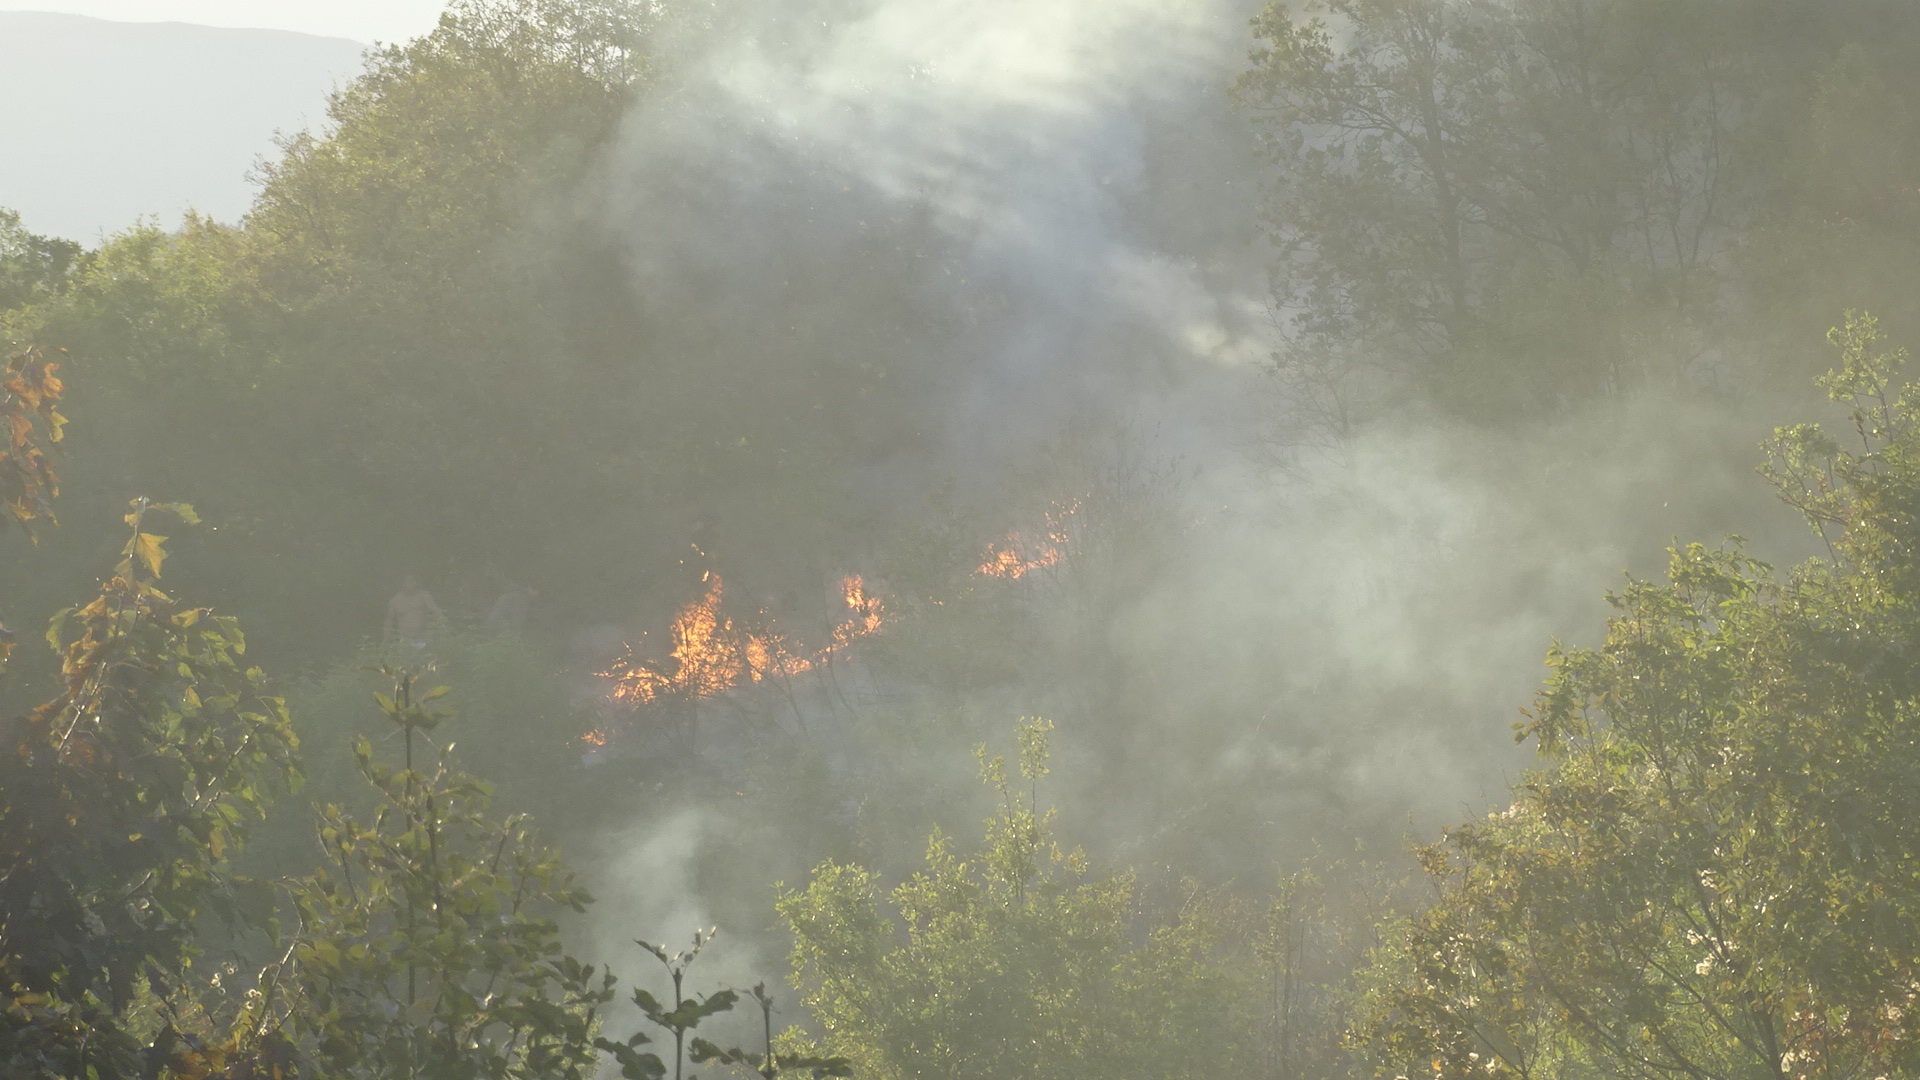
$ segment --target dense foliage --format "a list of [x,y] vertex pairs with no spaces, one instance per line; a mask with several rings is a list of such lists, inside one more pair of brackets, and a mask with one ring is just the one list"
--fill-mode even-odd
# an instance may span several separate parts
[[[45,274],[1,322],[18,337],[61,342],[88,359],[87,404],[97,421],[96,438],[73,453],[69,473],[82,482],[74,511],[97,525],[105,490],[164,488],[190,496],[221,528],[205,541],[224,569],[217,587],[244,611],[298,611],[307,629],[344,645],[357,628],[352,600],[373,611],[404,569],[439,579],[461,566],[479,605],[507,581],[535,577],[552,536],[539,522],[572,519],[593,507],[621,510],[572,462],[598,454],[594,387],[602,378],[569,342],[592,329],[568,314],[583,256],[562,205],[642,83],[646,18],[625,4],[515,2],[455,4],[432,34],[370,54],[367,72],[333,97],[327,134],[297,134],[261,172],[262,192],[242,228],[192,218],[176,232],[145,223],[110,239],[63,274]],[[388,541],[372,566],[336,541],[347,533],[381,533]],[[490,522],[484,535],[467,527],[476,514]],[[369,510],[404,504],[405,514]],[[632,533],[630,517],[609,525]]]
[[1847,2],[1813,7],[1730,0],[1675,5],[1615,0],[1331,0],[1301,6],[1274,4],[1254,23],[1259,46],[1237,88],[1274,162],[1269,224],[1275,244],[1275,298],[1291,322],[1279,366],[1324,422],[1350,426],[1410,390],[1480,417],[1640,387],[1718,381],[1729,376],[1720,343],[1736,342],[1765,358],[1796,328],[1759,303],[1792,272],[1797,306],[1815,293],[1837,308],[1831,284],[1774,262],[1789,250],[1822,266],[1840,247],[1871,259],[1879,243],[1913,235],[1913,130],[1902,109],[1911,18],[1886,5]]
[[53,445],[62,439],[64,419],[56,408],[64,388],[56,374],[59,365],[44,348],[30,348],[7,359],[0,388],[5,394],[6,442],[0,453],[0,507],[7,515],[0,519],[13,529],[26,530],[30,535],[39,518],[52,520],[51,502],[58,493],[57,476],[48,455]]
[[1389,1070],[1439,1076],[1902,1076],[1914,1068],[1915,939],[1908,929],[1920,903],[1916,806],[1914,532],[1920,439],[1915,391],[1899,380],[1905,352],[1882,353],[1875,323],[1862,316],[1835,333],[1844,363],[1824,384],[1851,409],[1851,431],[1839,438],[1812,424],[1783,429],[1772,442],[1768,474],[1831,542],[1833,556],[1781,575],[1735,548],[1676,548],[1666,583],[1635,582],[1617,596],[1604,645],[1552,653],[1553,676],[1520,734],[1537,741],[1547,762],[1505,810],[1453,832],[1422,856],[1442,889],[1386,968],[1361,1036]]
[[[235,931],[268,926],[275,907],[271,894],[230,871],[228,861],[274,792],[297,780],[294,734],[283,701],[267,692],[260,670],[243,666],[244,640],[233,620],[180,602],[157,587],[166,538],[148,530],[167,514],[194,521],[191,509],[137,501],[125,520],[131,532],[119,563],[92,602],[58,614],[48,637],[60,659],[60,695],[9,723],[0,783],[0,984],[7,1006],[0,1024],[0,1062],[17,1075],[126,1076],[140,1072],[145,1037],[132,1018],[138,994],[154,999],[165,1026],[152,1043],[163,1056],[178,1013],[205,1009],[204,979],[218,987],[218,963],[202,964],[201,922],[218,917]],[[216,1038],[235,1054],[264,1050],[248,1005],[219,1011]]]
[[376,763],[371,743],[361,738],[352,755],[364,778],[380,795],[380,807],[364,822],[331,804],[321,812],[317,834],[328,861],[295,892],[303,931],[293,953],[306,992],[289,1019],[316,1049],[317,1064],[325,1074],[405,1077],[592,1078],[598,1066],[596,1008],[611,998],[612,980],[560,951],[556,913],[583,911],[590,898],[571,884],[555,856],[532,841],[524,818],[489,819],[485,785],[423,760],[437,749],[423,744],[445,715],[434,706],[448,688],[416,691],[412,673],[395,672],[391,694],[379,695],[379,706],[401,735],[405,753],[399,767]]
[[[1842,365],[1824,380],[1847,425],[1780,428],[1764,471],[1828,556],[1779,572],[1742,543],[1675,545],[1665,581],[1630,580],[1597,646],[1559,647],[1521,734],[1542,756],[1501,809],[1417,850],[1422,876],[1365,853],[1270,867],[1271,833],[1330,834],[1393,802],[1377,772],[1347,785],[1380,806],[1306,806],[1273,789],[1355,759],[1251,738],[1293,708],[1339,709],[1341,672],[1303,671],[1222,617],[1145,671],[1133,636],[1157,579],[1236,512],[1185,497],[1201,470],[1136,460],[1124,440],[1065,429],[1010,487],[924,468],[956,412],[1015,407],[953,393],[956,342],[1061,299],[974,281],[931,196],[868,218],[828,203],[863,181],[799,152],[765,186],[767,213],[718,238],[610,236],[622,199],[657,200],[627,226],[669,233],[692,207],[719,219],[734,189],[648,156],[705,113],[666,111],[750,8],[616,0],[455,0],[431,33],[375,52],[330,102],[326,127],[285,138],[244,222],[136,223],[89,250],[0,219],[0,674],[0,1073],[87,1077],[676,1077],[692,1068],[903,1077],[1880,1077],[1919,1074],[1920,760],[1920,400],[1868,316],[1834,331]],[[1920,7],[1855,0],[1808,6],[1751,0],[1327,0],[1268,7],[1234,93],[1261,161],[1266,255],[1288,437],[1342,448],[1411,417],[1478,434],[1537,425],[1551,454],[1581,452],[1559,429],[1634,401],[1796,400],[1807,332],[1861,299],[1913,321]],[[766,988],[695,990],[689,972],[712,933],[681,952],[640,941],[672,988],[617,994],[609,957],[578,958],[590,897],[558,855],[564,844],[634,891],[701,892],[750,933],[774,910],[804,1012],[781,1019]],[[671,718],[700,739],[616,738],[666,714],[611,700],[597,677],[636,624],[664,627],[726,558],[731,602],[625,648],[634,665],[677,663],[699,632],[737,635],[728,671],[782,697],[773,721],[721,693],[676,692]],[[1043,811],[1048,725],[1023,727],[1017,767],[980,752],[992,814],[976,847],[928,826],[978,814],[980,792],[942,756],[1043,701],[1075,710],[1066,756],[1096,778]],[[372,641],[390,587],[411,572],[445,601],[422,635]],[[1205,683],[1210,655],[1239,651],[1262,670],[1243,710]],[[679,879],[626,827],[642,813],[693,840]],[[809,18],[777,16],[750,49],[804,55]],[[52,664],[24,662],[14,633],[52,610]],[[746,1001],[760,1009],[748,1051],[717,1032]],[[184,558],[153,530],[206,519]],[[1341,737],[1380,739],[1371,716],[1342,717]],[[1428,687],[1415,688],[1376,707],[1421,713]],[[717,124],[700,141],[778,139]],[[984,527],[969,498],[1005,512]]]
[[[796,368],[725,338],[738,320],[714,321],[710,302],[643,292],[621,244],[597,219],[624,118],[669,87],[653,52],[663,22],[683,37],[703,32],[700,12],[605,0],[461,0],[422,38],[368,53],[366,72],[332,96],[325,129],[293,135],[259,170],[260,195],[237,228],[193,217],[174,230],[142,222],[74,260],[56,243],[11,228],[0,242],[0,266],[37,268],[16,303],[0,303],[0,336],[62,343],[89,366],[84,391],[97,436],[71,454],[72,512],[97,529],[111,517],[110,490],[167,490],[191,501],[220,528],[204,540],[219,580],[195,581],[250,617],[272,613],[257,642],[268,658],[290,660],[322,641],[328,656],[346,651],[403,574],[417,574],[453,605],[481,613],[504,588],[538,581],[551,608],[582,624],[624,617],[609,593],[678,604],[681,581],[660,578],[696,537],[710,546],[767,547],[806,560],[847,541],[850,524],[832,517],[845,464],[895,454],[907,418],[883,407],[889,353],[849,358],[817,346],[817,360]],[[44,604],[85,575],[80,563],[49,556],[22,589]],[[862,256],[860,272],[884,281],[890,272]],[[717,538],[716,518],[740,521]]]
[[[274,798],[299,785],[298,740],[284,699],[270,693],[262,670],[244,665],[245,641],[234,618],[184,604],[158,587],[168,538],[151,530],[160,519],[200,524],[192,507],[138,498],[123,519],[130,534],[94,601],[56,613],[46,639],[59,660],[58,697],[6,722],[0,768],[0,1067],[19,1077],[287,1080],[292,1077],[584,1078],[597,1075],[606,1050],[631,1080],[660,1080],[668,1067],[640,1033],[619,1044],[602,1038],[600,1008],[613,998],[614,978],[562,952],[556,914],[589,904],[554,855],[531,838],[524,816],[489,818],[487,785],[453,772],[428,735],[445,719],[445,685],[416,693],[414,672],[391,669],[392,693],[374,697],[404,745],[400,768],[380,763],[364,736],[354,745],[353,762],[378,799],[365,821],[330,803],[317,813],[322,866],[300,880],[253,881],[237,869],[236,856]],[[62,385],[42,350],[30,349],[11,360],[0,416],[8,431],[9,534],[46,522],[58,479],[46,451],[60,434]],[[664,1009],[642,988],[633,996],[649,1018],[674,1032],[676,1079],[687,1055],[746,1066],[769,1078],[785,1070],[845,1076],[840,1058],[746,1052],[685,1035],[738,1000],[731,989],[683,1004],[684,963],[672,970],[675,1008]],[[0,635],[0,674],[15,642]]]
[[16,211],[0,207],[0,311],[11,310],[44,300],[57,291],[80,262],[84,250],[74,241],[34,234],[24,228]]
[[928,841],[925,867],[888,892],[870,869],[833,862],[819,867],[805,889],[785,893],[778,910],[794,934],[794,973],[824,1030],[822,1046],[854,1063],[858,1075],[876,1077],[1164,1077],[1242,1074],[1252,1048],[1241,1039],[1238,972],[1218,961],[1219,934],[1204,905],[1193,904],[1168,925],[1141,925],[1132,876],[1096,877],[1084,852],[1064,850],[1052,834],[1051,815],[1033,805],[1038,781],[1049,772],[1046,721],[1028,720],[1020,732],[1019,776],[1030,788],[1019,792],[1003,758],[980,755],[985,779],[1002,801],[977,852],[963,855],[938,831]]

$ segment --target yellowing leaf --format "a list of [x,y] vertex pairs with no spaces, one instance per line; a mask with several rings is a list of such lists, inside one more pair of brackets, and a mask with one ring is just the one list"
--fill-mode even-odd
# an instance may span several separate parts
[[134,553],[147,567],[150,573],[156,578],[161,576],[161,566],[165,556],[163,544],[167,537],[143,532],[135,535],[134,542]]

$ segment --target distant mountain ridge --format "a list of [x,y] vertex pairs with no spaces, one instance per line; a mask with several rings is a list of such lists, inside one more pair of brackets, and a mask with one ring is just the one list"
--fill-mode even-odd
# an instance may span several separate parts
[[5,91],[0,93],[0,205],[18,210],[29,230],[91,243],[150,214],[171,226],[188,208],[231,222],[243,215],[255,191],[246,176],[260,157],[274,152],[273,136],[323,123],[327,94],[359,72],[364,44],[285,31],[217,28],[180,23],[132,23],[33,11],[0,11],[0,71],[5,73]]

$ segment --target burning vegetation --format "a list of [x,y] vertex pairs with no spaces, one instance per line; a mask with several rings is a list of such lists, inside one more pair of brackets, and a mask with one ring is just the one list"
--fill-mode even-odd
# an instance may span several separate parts
[[[752,619],[737,619],[725,612],[726,589],[720,573],[709,569],[702,575],[703,593],[678,611],[668,627],[671,647],[665,658],[650,658],[631,643],[601,676],[613,681],[608,700],[635,711],[654,705],[694,702],[771,680],[786,679],[815,671],[852,648],[859,640],[881,633],[887,621],[886,605],[859,574],[848,575],[838,584],[842,608],[823,645],[808,649],[774,628],[764,608]],[[1044,515],[1045,528],[1033,534],[1011,529],[1002,540],[988,545],[972,576],[1012,582],[1061,565],[1076,544],[1075,525],[1082,502],[1058,503]],[[581,737],[587,748],[610,744],[616,732],[604,726]]]
[[1002,540],[987,547],[981,563],[975,570],[976,575],[1007,580],[1018,580],[1032,573],[1058,566],[1075,541],[1073,526],[1081,505],[1079,499],[1069,504],[1057,504],[1045,514],[1045,527],[1036,540],[1017,530],[1008,532]]
[[840,588],[846,614],[831,630],[829,644],[810,650],[799,647],[786,635],[764,624],[738,622],[723,611],[724,583],[719,573],[709,571],[703,575],[704,594],[678,611],[670,626],[672,648],[665,662],[645,660],[632,646],[604,675],[614,680],[612,699],[635,708],[668,699],[697,700],[768,680],[799,675],[819,667],[863,637],[879,633],[885,618],[885,604],[876,596],[869,595],[863,578],[856,574],[843,578]]

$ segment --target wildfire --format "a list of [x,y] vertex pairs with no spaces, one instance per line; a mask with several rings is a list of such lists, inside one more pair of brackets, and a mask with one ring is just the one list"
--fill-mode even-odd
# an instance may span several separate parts
[[1073,543],[1072,524],[1081,504],[1077,501],[1063,506],[1057,505],[1045,515],[1046,527],[1040,540],[1029,542],[1019,530],[1009,532],[1003,540],[987,547],[982,562],[974,572],[979,575],[1007,580],[1018,580],[1033,572],[1054,567],[1060,563]]
[[699,699],[777,677],[790,677],[812,670],[860,638],[880,632],[885,616],[883,601],[867,594],[863,579],[858,574],[843,579],[841,589],[848,615],[831,630],[831,644],[810,652],[796,649],[786,635],[767,629],[738,625],[723,613],[724,584],[719,574],[709,571],[704,577],[705,595],[681,609],[669,628],[673,645],[668,664],[657,665],[636,656],[632,647],[605,675],[615,680],[612,698],[637,707],[671,697]]
[[[694,701],[773,679],[793,677],[815,670],[862,638],[881,633],[887,616],[884,600],[869,592],[861,575],[846,576],[839,586],[845,610],[828,635],[828,644],[806,650],[762,620],[738,623],[722,609],[726,591],[720,574],[709,570],[703,577],[704,594],[679,610],[669,626],[671,649],[665,661],[648,660],[629,644],[624,655],[600,675],[613,681],[610,700],[635,709],[668,700]],[[1076,544],[1075,518],[1082,505],[1079,500],[1057,505],[1045,514],[1045,527],[1034,540],[1016,529],[986,548],[975,575],[1011,581],[1060,565]],[[616,725],[586,733],[578,743],[592,751],[608,746],[617,735]]]
[[848,618],[838,625],[833,632],[834,645],[829,650],[844,648],[857,638],[879,633],[884,617],[884,607],[880,598],[869,596],[866,592],[863,578],[858,575],[851,575],[842,580],[842,596],[848,612]]

